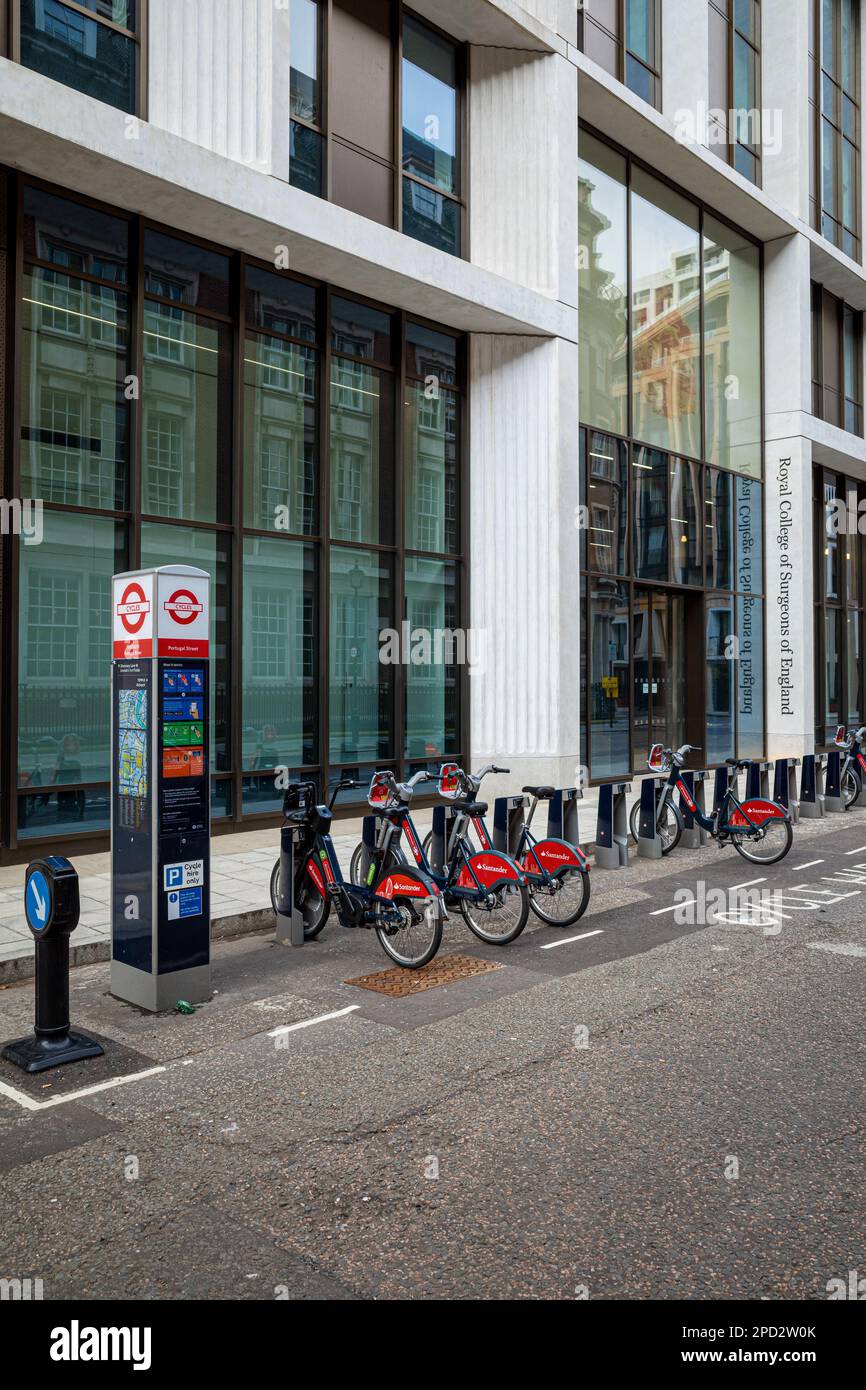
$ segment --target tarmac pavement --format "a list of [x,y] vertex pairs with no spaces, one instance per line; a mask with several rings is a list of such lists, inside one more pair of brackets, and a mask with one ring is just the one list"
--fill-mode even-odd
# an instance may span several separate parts
[[[344,930],[332,919],[319,941],[294,949],[275,945],[269,932],[214,944],[214,999],[192,1015],[148,1015],[109,996],[105,963],[72,971],[72,1023],[107,1040],[107,1056],[31,1078],[0,1062],[0,1278],[42,1278],[45,1298],[367,1299],[371,1298],[826,1299],[828,1282],[866,1268],[866,1194],[863,1187],[866,816],[857,812],[796,827],[794,848],[782,865],[762,870],[713,845],[614,874],[593,870],[593,899],[583,920],[563,932],[534,922],[506,949],[484,946],[452,915],[442,950],[496,963],[497,970],[396,1000],[345,982],[389,965],[372,932]],[[7,1040],[32,1028],[33,982],[0,987],[0,1036]],[[735,886],[740,898],[713,899],[711,890]]]

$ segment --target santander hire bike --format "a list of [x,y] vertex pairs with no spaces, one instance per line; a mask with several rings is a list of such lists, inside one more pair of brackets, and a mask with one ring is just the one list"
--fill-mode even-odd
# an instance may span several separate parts
[[[701,812],[680,774],[689,752],[701,750],[689,744],[673,751],[655,743],[646,762],[651,772],[668,777],[656,799],[656,829],[664,855],[670,854],[679,842],[684,826],[682,813],[673,796],[677,791],[697,824],[707,831],[721,846],[730,844],[749,863],[765,865],[780,862],[792,847],[793,835],[790,812],[778,803],[759,797],[747,797],[744,802],[739,801],[732,786],[728,787],[717,809],[710,817]],[[640,804],[640,799],[633,805],[630,816],[630,829],[635,841],[639,837]],[[728,766],[737,770],[748,768],[749,761],[731,758],[725,761]]]
[[[439,790],[452,803],[456,812],[441,865],[432,861],[432,831],[423,844],[411,819],[409,803],[417,783],[433,779],[425,770],[414,775],[407,784],[398,784],[390,771],[375,774],[368,798],[381,823],[372,853],[362,841],[353,854],[351,875],[356,884],[396,863],[406,863],[402,842],[404,836],[418,871],[429,877],[440,889],[448,907],[458,907],[471,932],[486,944],[505,945],[519,937],[528,919],[529,900],[525,875],[512,857],[492,849],[484,821],[488,806],[475,798],[482,777],[488,771],[508,771],[491,767],[472,779],[453,765],[444,765],[440,771]],[[474,828],[482,847],[477,849],[470,837],[470,825]]]
[[866,775],[866,757],[861,749],[866,736],[866,725],[847,734],[845,726],[838,726],[835,738],[835,745],[846,753],[840,771],[840,783],[843,805],[846,810],[857,800],[863,788],[863,780]]
[[[294,873],[294,903],[303,916],[305,940],[316,939],[324,927],[332,905],[343,927],[373,928],[386,954],[399,965],[414,970],[432,961],[440,946],[446,909],[440,888],[429,874],[419,868],[385,858],[364,884],[350,884],[344,880],[331,835],[333,805],[339,791],[360,785],[349,778],[335,785],[329,805],[316,804],[316,783],[307,782],[292,783],[285,793],[283,811],[286,822],[303,828]],[[275,913],[287,896],[280,881],[281,863],[278,858],[271,876],[271,898]]]

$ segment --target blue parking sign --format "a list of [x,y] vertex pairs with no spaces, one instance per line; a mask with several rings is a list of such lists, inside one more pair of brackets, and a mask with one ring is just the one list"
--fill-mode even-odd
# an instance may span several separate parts
[[174,864],[165,866],[164,871],[164,891],[182,886],[183,880],[183,864]]

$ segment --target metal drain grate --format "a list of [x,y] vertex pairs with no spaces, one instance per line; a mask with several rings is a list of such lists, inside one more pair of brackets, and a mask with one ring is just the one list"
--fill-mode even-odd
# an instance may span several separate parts
[[353,985],[397,998],[404,997],[439,986],[451,984],[470,977],[502,968],[501,964],[456,954],[437,957],[427,965],[417,970],[411,970],[397,966],[386,970],[344,981],[347,985]]

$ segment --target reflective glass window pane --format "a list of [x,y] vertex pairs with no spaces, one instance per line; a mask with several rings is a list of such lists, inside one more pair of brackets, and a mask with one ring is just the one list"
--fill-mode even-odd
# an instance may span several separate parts
[[626,44],[629,51],[651,66],[655,66],[655,0],[626,0]]
[[348,359],[334,357],[332,361],[330,391],[330,425],[331,535],[333,539],[363,543],[388,544],[393,539],[394,520],[393,463],[393,379],[389,374]]
[[[579,339],[579,386],[581,423],[625,434],[626,424],[628,302],[627,297],[627,220],[626,167],[624,158],[581,130],[579,137],[579,238],[578,275],[580,330]],[[647,324],[651,292],[647,286],[634,296],[635,326]]]
[[709,216],[704,217],[704,301],[706,440],[708,461],[760,478],[762,465],[761,432],[761,332],[760,309],[760,248]]
[[656,98],[656,79],[653,73],[642,63],[636,59],[630,54],[626,54],[625,65],[625,81],[628,89],[650,104],[655,104]]
[[755,0],[734,0],[734,19],[737,30],[753,41],[759,41],[759,19]]
[[320,119],[319,102],[319,19],[318,4],[313,0],[291,0],[290,19],[290,103],[292,115],[313,124],[318,124]]
[[860,517],[858,484],[851,482],[846,486],[847,502],[847,514],[844,538],[846,597],[848,604],[857,604],[860,598],[861,586],[861,566],[863,542],[857,528]]
[[733,564],[732,481],[731,475],[717,470],[707,469],[705,477],[705,524],[707,564],[706,582],[708,587],[719,588],[731,588]]
[[147,228],[144,237],[145,289],[147,293],[178,304],[224,315],[231,313],[230,294],[230,257],[196,244]]
[[213,771],[227,771],[231,768],[229,655],[230,651],[230,542],[225,535],[194,529],[143,522],[141,538],[141,564],[142,568],[170,564],[186,564],[205,570],[210,576],[210,656],[211,700],[210,704],[211,762]]
[[459,747],[459,669],[469,661],[483,660],[483,655],[466,649],[466,635],[460,629],[456,569],[454,565],[424,557],[406,558],[405,579],[405,610],[410,645],[409,662],[405,667],[405,757],[412,759],[434,759],[455,753]]
[[734,754],[734,670],[733,615],[731,598],[716,594],[708,594],[706,600],[706,751],[704,758],[708,765],[720,763]]
[[110,519],[44,510],[42,544],[20,546],[19,708],[18,725],[18,787],[45,789],[27,811],[27,831],[50,830],[56,820],[87,824],[89,793],[61,794],[52,802],[50,798],[59,786],[109,779],[111,620],[111,577],[126,568],[124,528]]
[[125,508],[128,490],[129,404],[124,395],[124,381],[128,371],[128,296],[107,286],[96,285],[59,271],[38,268],[25,273],[22,313],[21,472],[27,495],[59,503],[106,509]]
[[698,457],[701,451],[700,320],[700,254],[696,206],[637,167],[632,174],[632,280],[633,424],[635,437],[672,452]]
[[36,259],[73,273],[79,272],[122,286],[128,282],[128,247],[129,225],[126,221],[90,207],[27,185],[24,190],[24,259]]
[[628,572],[626,545],[628,517],[628,490],[627,449],[625,443],[596,431],[582,431],[586,455],[584,471],[587,545],[587,561],[589,568],[605,573],[624,574]]
[[759,130],[750,114],[756,111],[757,103],[759,60],[755,49],[736,33],[734,39],[734,106],[738,113],[736,128],[737,137],[742,143],[755,146],[759,145]]
[[458,498],[457,463],[459,448],[460,399],[454,392],[407,382],[404,412],[404,457],[405,545],[410,549],[452,553],[458,549]]
[[764,753],[764,639],[763,630],[764,608],[763,599],[750,595],[743,595],[736,598],[737,614],[738,660],[737,667],[738,739],[737,757],[762,758]]
[[458,136],[458,112],[455,46],[423,25],[405,15],[403,23],[403,81],[402,85],[403,169],[448,192],[458,192],[457,140]]
[[859,93],[858,52],[858,15],[855,0],[841,0],[841,80],[845,91],[856,98]]
[[394,757],[394,665],[380,661],[381,634],[387,629],[395,632],[392,567],[389,558],[369,551],[332,547],[330,553],[329,730],[329,759],[332,764],[348,764]]
[[701,502],[701,466],[696,463],[674,458],[671,462],[670,477],[670,521],[672,581],[685,585],[701,585],[703,581],[703,528]]
[[629,673],[630,652],[629,629],[629,590],[627,585],[600,577],[587,579],[589,591],[589,642],[591,685],[588,715],[590,732],[590,772],[594,779],[626,775],[630,770],[629,732],[630,726]]
[[89,18],[58,0],[20,0],[20,47],[22,64],[56,81],[128,113],[136,111],[136,91],[137,45],[135,40]]
[[290,124],[290,169],[289,180],[291,185],[319,197],[323,196],[323,167],[324,141],[320,134],[292,120]]
[[144,378],[142,396],[142,509],[145,513],[201,521],[224,521],[230,518],[227,447],[230,442],[231,372],[228,330],[223,326],[173,307],[147,301],[144,310]]
[[458,367],[458,342],[456,338],[419,324],[407,323],[406,328],[406,371],[409,376],[419,377],[429,384],[436,382],[445,386],[459,386]]
[[257,329],[314,342],[317,338],[316,291],[312,286],[249,264],[246,268],[246,290],[245,309],[247,329]]
[[316,405],[317,350],[270,336],[256,335],[246,339],[244,358],[244,523],[250,528],[310,535],[318,532],[318,417]]
[[331,302],[331,345],[334,352],[377,362],[383,365],[392,364],[392,332],[391,315],[386,311],[365,304],[335,296]]
[[315,553],[313,547],[292,540],[248,537],[244,541],[243,563],[242,690],[242,756],[244,773],[261,774],[261,780],[244,778],[244,804],[251,809],[268,809],[260,803],[272,796],[275,769],[305,767],[318,763],[317,716],[318,690],[317,671],[318,615]]
[[403,225],[402,229],[405,234],[452,255],[459,256],[461,252],[461,207],[455,200],[412,179],[404,177],[402,204]]
[[755,480],[738,475],[735,479],[735,538],[736,560],[735,587],[744,592],[759,593],[763,591],[763,526],[762,485]]
[[633,458],[633,503],[634,571],[636,578],[668,580],[668,502],[667,457],[655,450],[635,447]]

